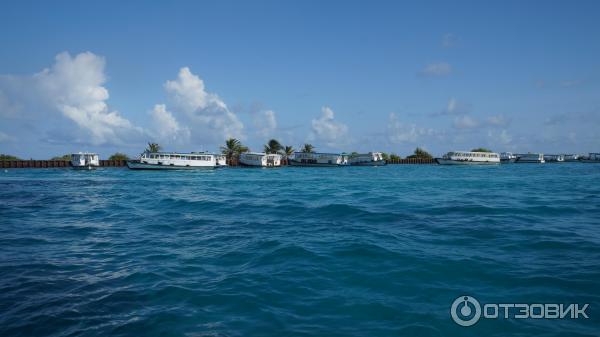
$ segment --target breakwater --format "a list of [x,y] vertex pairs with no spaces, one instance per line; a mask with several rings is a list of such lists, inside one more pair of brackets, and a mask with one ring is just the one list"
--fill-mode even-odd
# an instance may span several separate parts
[[[6,169],[7,168],[66,168],[71,167],[70,161],[66,160],[8,160],[6,161],[0,161],[0,168]],[[387,161],[388,164],[435,164],[434,159],[429,159],[407,158],[408,159],[390,160]],[[126,166],[126,160],[100,160],[100,167],[121,167]],[[237,166],[237,163],[231,163],[231,166]]]

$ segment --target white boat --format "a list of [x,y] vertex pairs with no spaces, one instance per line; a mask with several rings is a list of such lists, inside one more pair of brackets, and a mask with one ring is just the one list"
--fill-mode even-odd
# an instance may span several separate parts
[[564,161],[567,162],[578,162],[581,157],[580,155],[576,154],[568,154],[564,155]]
[[281,162],[282,156],[279,154],[270,154],[255,152],[248,152],[240,154],[240,164],[244,166],[267,167],[277,167],[281,166]]
[[544,161],[549,163],[550,162],[564,162],[565,160],[565,156],[561,154],[545,154],[544,157]]
[[351,155],[348,161],[350,165],[357,166],[382,166],[387,164],[383,158],[383,154],[380,152],[370,152],[365,154],[361,154]]
[[85,152],[75,153],[71,154],[71,162],[70,160],[71,165],[74,169],[89,170],[95,169],[95,168],[100,166],[99,158],[98,154]]
[[143,152],[138,160],[131,160],[127,161],[127,165],[130,169],[143,170],[158,170],[181,169],[211,169],[223,166],[226,166],[223,156],[221,155],[204,152],[178,153],[177,152]]
[[348,165],[348,154],[326,153],[316,153],[300,152],[296,152],[288,158],[289,165],[296,166],[308,166],[331,167]]
[[500,163],[500,156],[498,153],[488,152],[457,151],[456,151],[446,153],[442,158],[435,158],[436,162],[441,165],[491,165]]
[[584,163],[600,163],[600,153],[589,153],[589,154],[587,157],[579,158],[580,161]]
[[516,163],[545,163],[544,155],[541,153],[529,153],[525,154],[516,154],[517,158],[515,162]]
[[514,163],[517,157],[511,152],[503,152],[501,153],[500,154],[500,162],[503,163]]

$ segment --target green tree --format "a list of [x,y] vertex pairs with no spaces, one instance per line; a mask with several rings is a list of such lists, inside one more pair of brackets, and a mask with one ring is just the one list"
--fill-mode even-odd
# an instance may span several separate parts
[[406,158],[413,159],[432,159],[433,157],[428,152],[423,149],[419,147],[417,147],[412,155],[411,155]]
[[478,148],[472,149],[471,152],[492,152],[491,150],[486,148],[480,147]]
[[0,161],[6,161],[17,160],[21,160],[21,159],[15,156],[4,154],[0,154]]
[[243,146],[241,142],[237,139],[233,138],[226,139],[225,146],[220,147],[222,154],[226,156],[228,162],[230,162],[234,159],[239,159],[239,155],[244,152],[248,152],[249,149],[245,146]]
[[306,143],[301,150],[301,152],[306,153],[313,153],[314,151],[314,146],[310,144]]
[[123,153],[117,152],[115,153],[109,157],[109,160],[129,160],[129,157],[125,154]]
[[281,144],[276,140],[275,139],[271,139],[265,146],[264,144],[264,152],[268,154],[275,154],[280,152],[283,148]]
[[70,154],[66,154],[62,156],[56,156],[51,158],[50,160],[71,160],[71,156]]
[[393,153],[391,154],[390,154],[389,158],[391,158],[389,159],[393,161],[397,161],[401,160],[401,157],[399,155]]
[[350,156],[351,158],[354,157],[358,156],[358,152],[354,151],[352,152],[351,152]]
[[381,156],[383,160],[388,161],[389,161],[390,158],[388,154],[384,152],[382,152]]
[[148,143],[148,148],[147,146],[146,152],[157,153],[155,152],[160,152],[162,148],[161,147],[159,144],[155,143]]
[[291,146],[285,146],[282,151],[286,157],[286,158],[291,156],[295,151],[293,147]]

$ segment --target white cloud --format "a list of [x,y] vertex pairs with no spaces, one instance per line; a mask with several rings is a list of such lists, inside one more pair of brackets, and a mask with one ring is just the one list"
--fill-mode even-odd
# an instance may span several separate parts
[[182,111],[190,118],[194,125],[194,133],[203,138],[209,137],[212,141],[220,141],[227,138],[232,137],[244,139],[243,128],[242,122],[238,119],[237,115],[230,110],[222,99],[217,95],[206,91],[204,81],[190,71],[189,67],[185,67],[180,69],[177,79],[165,82],[165,88],[171,99],[175,104],[176,110]]
[[435,134],[434,129],[419,128],[414,124],[403,124],[399,119],[395,113],[390,113],[389,117],[388,130],[388,137],[389,141],[396,144],[407,143],[416,143],[420,141],[421,137],[426,136],[431,136]]
[[0,131],[0,143],[10,142],[14,140],[15,140],[15,138],[5,133]]
[[270,110],[258,111],[254,116],[254,124],[257,130],[257,134],[263,137],[267,137],[271,136],[276,129],[277,125],[276,115],[274,111]]
[[445,62],[440,62],[436,63],[432,63],[427,65],[421,72],[421,74],[428,76],[445,76],[451,74],[452,70],[452,69],[451,65]]
[[157,104],[151,112],[151,114],[154,124],[155,132],[162,141],[180,143],[189,141],[190,131],[188,127],[181,127],[171,112],[167,111],[165,104]]
[[507,126],[510,124],[510,120],[505,117],[502,115],[498,115],[494,116],[491,116],[487,118],[487,124],[489,124],[491,126],[497,126],[501,127],[503,126]]
[[[32,76],[3,76],[2,86],[8,86],[8,91],[13,97],[2,94],[0,100],[2,105],[10,104],[9,114],[18,119],[28,119],[34,123],[39,123],[36,127],[48,130],[51,126],[54,134],[72,143],[80,142],[97,145],[110,144],[122,144],[126,139],[143,134],[144,130],[133,125],[130,121],[108,107],[109,91],[103,86],[106,81],[104,58],[88,52],[78,54],[73,57],[66,51],[55,56],[55,64]],[[78,128],[73,128],[72,124],[66,124],[60,119],[48,114],[48,112],[58,112],[68,119],[76,124]],[[20,112],[15,116],[15,110]]]
[[336,146],[344,144],[347,142],[348,128],[345,124],[335,121],[333,110],[326,106],[321,108],[321,117],[317,119],[312,119],[311,123],[312,125],[312,132],[309,138],[324,142],[328,146]]
[[460,129],[466,129],[475,128],[479,126],[479,124],[476,120],[471,117],[467,115],[461,115],[463,116],[459,116],[455,117],[454,122],[454,127]]
[[447,106],[442,112],[442,114],[448,114],[452,115],[461,114],[466,114],[470,112],[472,108],[470,104],[460,101],[453,97],[449,99]]

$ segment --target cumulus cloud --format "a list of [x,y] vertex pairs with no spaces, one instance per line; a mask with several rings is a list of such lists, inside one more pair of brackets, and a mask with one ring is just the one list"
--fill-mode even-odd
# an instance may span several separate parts
[[479,126],[479,122],[473,118],[467,115],[462,115],[454,118],[454,122],[453,124],[455,128],[460,129],[468,129],[475,128]]
[[324,142],[328,146],[336,146],[344,144],[347,142],[348,126],[335,120],[334,112],[331,108],[324,106],[321,110],[321,116],[317,119],[312,119],[311,123],[312,125],[312,133],[308,138]]
[[217,94],[206,92],[204,81],[198,76],[192,73],[188,67],[183,67],[180,70],[176,79],[167,81],[164,86],[171,100],[175,105],[175,109],[186,114],[193,126],[194,133],[203,139],[209,141],[219,142],[224,139],[232,137],[244,139],[243,128],[243,123],[238,119],[237,115],[230,110],[222,99]]
[[416,143],[420,141],[422,137],[431,136],[435,133],[433,129],[424,128],[420,128],[415,125],[417,124],[405,124],[401,122],[395,113],[390,113],[389,117],[388,130],[388,137],[389,141],[396,144],[409,143]]
[[[36,133],[39,137],[47,137],[51,134],[71,143],[83,143],[96,145],[113,144],[122,144],[127,139],[143,134],[144,130],[134,125],[119,113],[108,106],[109,92],[104,86],[106,79],[104,58],[87,51],[73,56],[66,52],[56,55],[54,65],[31,76],[2,76],[0,83],[0,104],[3,116],[22,121],[28,120],[28,123],[37,123],[33,128],[45,130],[46,134]],[[76,127],[66,121],[74,123]]]
[[433,63],[426,65],[424,69],[420,72],[422,75],[435,77],[436,76],[446,76],[451,74],[452,70],[452,69],[451,65],[445,62],[440,62],[436,63]]
[[511,121],[502,115],[494,115],[496,116],[492,116],[488,117],[486,121],[488,125],[493,126],[500,127],[504,127],[509,125]]
[[257,131],[257,134],[263,137],[268,137],[272,135],[277,128],[277,121],[275,112],[271,110],[258,111],[254,116],[254,125]]
[[152,119],[154,124],[154,129],[160,140],[170,143],[172,142],[177,143],[187,142],[190,136],[190,132],[189,128],[180,126],[180,125],[171,112],[167,111],[165,104],[157,104],[151,112]]

